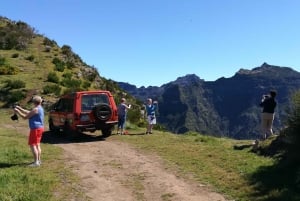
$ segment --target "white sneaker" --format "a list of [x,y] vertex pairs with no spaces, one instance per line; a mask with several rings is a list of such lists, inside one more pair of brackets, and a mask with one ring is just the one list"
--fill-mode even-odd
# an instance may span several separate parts
[[40,163],[38,162],[34,162],[28,165],[30,167],[39,167],[40,165]]

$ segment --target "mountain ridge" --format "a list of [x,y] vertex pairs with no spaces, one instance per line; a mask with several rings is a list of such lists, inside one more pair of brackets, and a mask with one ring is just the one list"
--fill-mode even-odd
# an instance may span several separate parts
[[138,88],[134,85],[119,82],[118,85],[125,90],[138,99],[142,101],[149,97],[159,100],[160,108],[158,120],[163,125],[169,130],[175,133],[184,133],[190,131],[195,131],[210,135],[223,136],[239,139],[253,139],[259,136],[260,128],[260,114],[261,110],[259,103],[262,95],[267,93],[272,89],[278,90],[278,107],[276,110],[276,117],[274,121],[274,130],[278,133],[283,126],[286,118],[286,110],[288,110],[290,105],[290,96],[296,91],[300,89],[300,73],[291,68],[272,65],[265,63],[250,70],[245,69],[241,69],[231,77],[227,78],[222,77],[214,81],[206,81],[193,74],[188,74],[168,83],[164,84],[160,87],[144,87]]

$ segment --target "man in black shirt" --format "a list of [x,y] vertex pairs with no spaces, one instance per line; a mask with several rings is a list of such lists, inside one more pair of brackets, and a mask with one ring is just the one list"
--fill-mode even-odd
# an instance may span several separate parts
[[271,90],[269,94],[270,95],[264,95],[261,101],[260,105],[263,109],[261,118],[262,118],[261,126],[262,132],[262,138],[263,140],[267,138],[272,135],[273,135],[273,133],[272,129],[275,111],[275,110],[277,103],[275,99],[276,95],[277,95],[276,91],[272,90]]

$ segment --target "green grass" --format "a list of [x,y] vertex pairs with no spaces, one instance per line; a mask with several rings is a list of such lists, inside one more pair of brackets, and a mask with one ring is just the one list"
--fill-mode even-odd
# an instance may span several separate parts
[[[43,163],[41,167],[37,168],[33,168],[26,166],[33,161],[31,152],[27,144],[27,138],[24,134],[20,134],[17,129],[18,123],[11,121],[9,117],[10,113],[1,109],[0,122],[1,122],[0,133],[0,201],[13,201],[17,200],[28,201],[45,201],[70,200],[70,195],[79,198],[85,196],[76,188],[77,177],[71,173],[69,169],[64,164],[62,156],[62,150],[58,147],[48,144],[42,144],[43,158]],[[20,125],[28,122],[21,120]]]
[[259,155],[253,152],[251,145],[252,141],[241,141],[222,138],[218,138],[191,133],[188,135],[176,135],[165,132],[155,131],[155,135],[139,135],[143,131],[129,130],[132,135],[118,136],[111,136],[126,143],[130,143],[145,152],[159,154],[167,163],[170,167],[175,167],[181,176],[192,177],[197,181],[210,187],[214,190],[227,196],[228,199],[244,201],[261,200],[259,201],[276,200],[292,200],[296,201],[300,194],[293,191],[287,191],[288,186],[280,190],[278,185],[269,185],[283,181],[278,171],[276,171],[277,163],[276,159]]
[[[299,188],[292,181],[295,176],[295,172],[299,174],[299,170],[298,166],[287,166],[277,161],[275,157],[266,157],[261,154],[254,153],[251,144],[252,141],[243,141],[199,135],[195,133],[191,133],[187,135],[176,135],[166,132],[157,131],[152,135],[144,135],[144,129],[131,125],[129,128],[129,135],[114,135],[110,137],[113,140],[122,141],[133,145],[142,152],[159,155],[165,160],[168,169],[176,171],[176,174],[196,181],[209,187],[213,190],[226,196],[229,200],[242,201],[295,201],[300,200]],[[39,168],[30,168],[26,165],[33,160],[27,142],[27,137],[20,133],[20,129],[27,127],[27,121],[13,122],[9,118],[12,113],[10,110],[0,110],[0,200],[6,201],[15,200],[27,200],[42,201],[47,200],[51,201],[76,199],[83,200],[87,199],[78,186],[78,178],[70,172],[67,166],[64,165],[63,156],[63,152],[59,147],[48,144],[42,144],[43,154],[43,165]],[[138,192],[142,187],[139,182],[143,175],[136,175],[136,181],[132,184],[137,196],[142,199],[143,195]],[[172,194],[167,194],[162,196],[162,200],[171,200]],[[266,149],[274,138],[263,144],[262,149]]]

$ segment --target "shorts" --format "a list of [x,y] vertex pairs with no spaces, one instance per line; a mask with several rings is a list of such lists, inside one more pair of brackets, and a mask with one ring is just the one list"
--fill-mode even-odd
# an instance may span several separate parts
[[147,118],[148,124],[151,125],[157,124],[156,123],[156,117],[152,115],[148,115]]
[[44,128],[42,127],[43,128],[30,129],[30,131],[28,141],[28,145],[36,145],[40,143],[42,137],[43,131],[44,133]]

